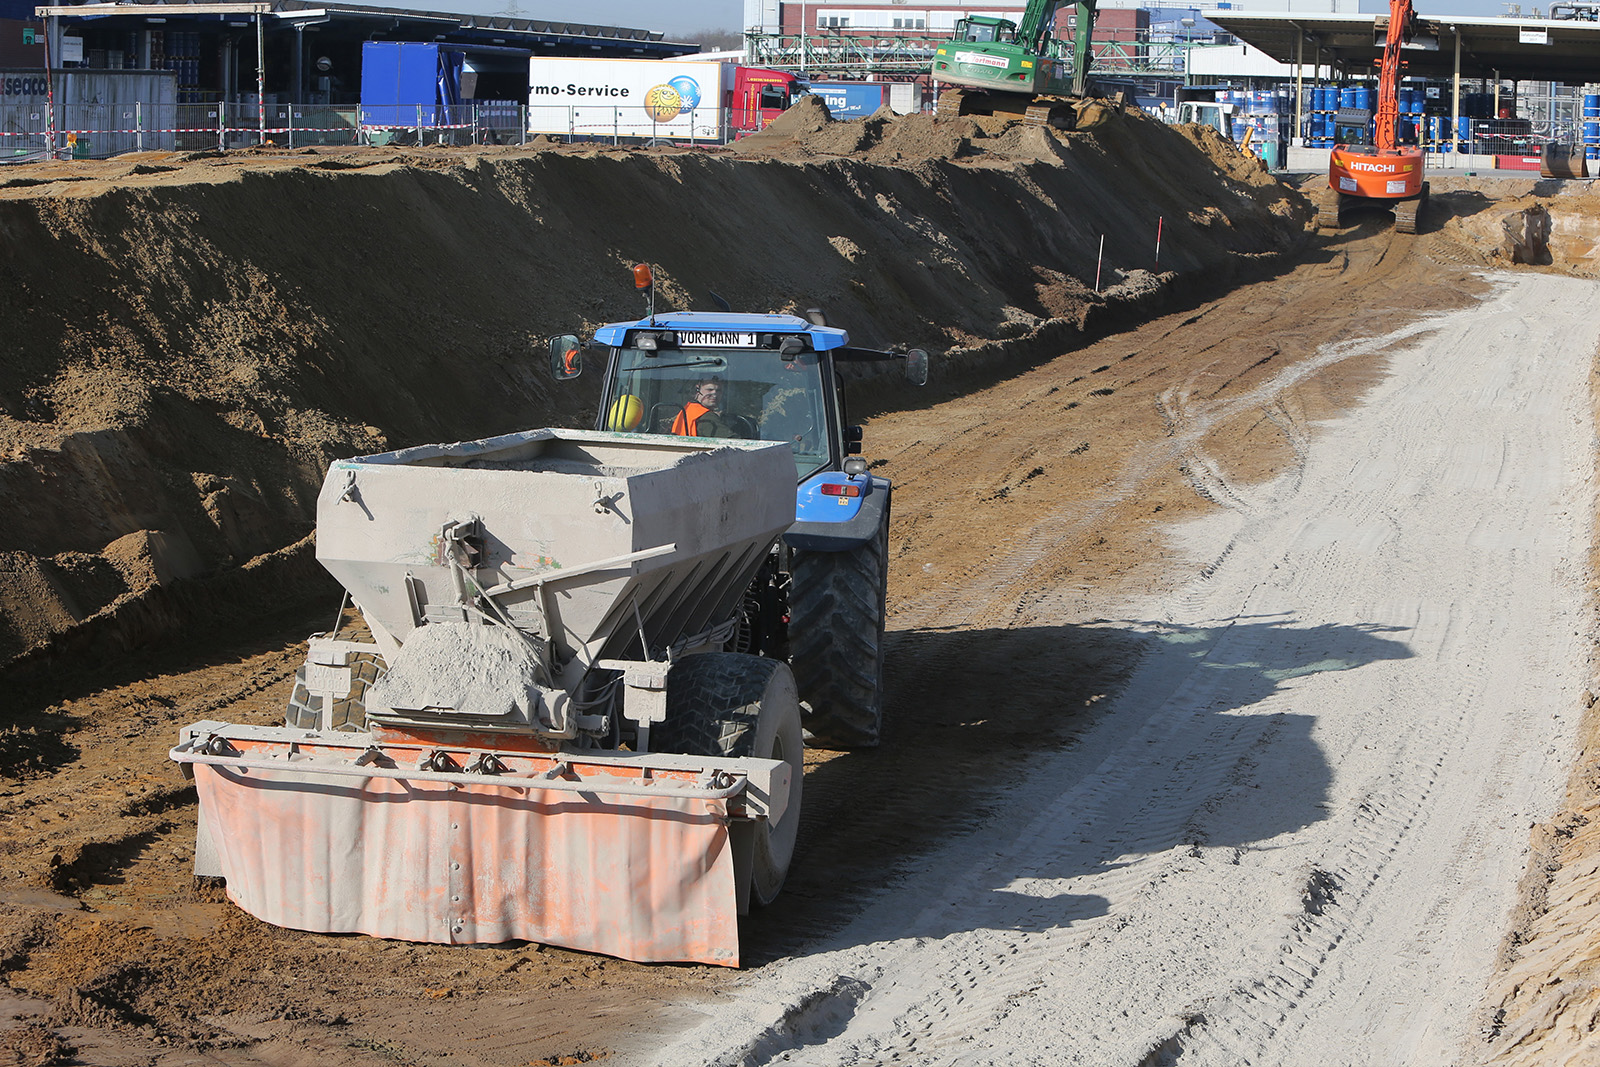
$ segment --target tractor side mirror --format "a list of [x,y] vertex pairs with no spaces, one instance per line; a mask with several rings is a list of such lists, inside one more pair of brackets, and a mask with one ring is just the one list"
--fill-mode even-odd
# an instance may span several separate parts
[[843,428],[843,438],[845,445],[845,453],[852,455],[858,454],[862,451],[863,429],[861,425],[848,425]]
[[929,357],[926,351],[919,349],[912,349],[906,353],[905,358],[906,363],[905,370],[906,380],[911,384],[918,386],[927,385],[929,369]]
[[550,370],[553,377],[558,381],[574,379],[582,373],[582,356],[581,345],[577,336],[568,334],[552,337],[549,342]]

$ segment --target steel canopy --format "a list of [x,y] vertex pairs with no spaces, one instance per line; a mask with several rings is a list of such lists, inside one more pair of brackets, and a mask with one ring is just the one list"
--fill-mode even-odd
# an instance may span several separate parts
[[[1600,22],[1524,18],[1421,15],[1417,19],[1417,35],[1403,53],[1402,77],[1449,77],[1457,73],[1456,59],[1458,39],[1461,77],[1553,81],[1575,84],[1600,81]],[[1277,61],[1292,66],[1334,65],[1350,73],[1373,72],[1381,60],[1387,15],[1279,13],[1206,10],[1204,17]]]

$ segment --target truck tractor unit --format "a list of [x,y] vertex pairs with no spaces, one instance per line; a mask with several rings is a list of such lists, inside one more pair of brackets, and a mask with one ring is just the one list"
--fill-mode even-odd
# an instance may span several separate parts
[[970,15],[957,21],[951,38],[938,46],[931,70],[932,81],[940,88],[935,111],[942,116],[1013,112],[1029,121],[1063,130],[1088,129],[1111,120],[1120,111],[1120,97],[1114,104],[1090,95],[1087,74],[1092,55],[1090,44],[1096,9],[1094,0],[1076,4],[1076,26],[1069,59],[1067,46],[1053,31],[1061,0],[1029,0],[1019,23],[998,17]]
[[[346,589],[334,628],[311,638],[281,726],[208,720],[184,726],[170,755],[195,782],[199,802],[195,874],[225,879],[228,896],[247,913],[281,927],[439,943],[534,941],[636,960],[739,965],[738,915],[776,899],[788,874],[800,818],[804,743],[801,696],[813,701],[813,725],[842,742],[874,743],[881,711],[883,573],[889,486],[854,455],[860,431],[846,426],[834,364],[850,358],[902,358],[925,374],[925,356],[850,350],[844,332],[788,316],[672,316],[603,328],[598,340],[615,351],[602,430],[537,429],[484,440],[418,447],[333,462],[317,501],[317,559]],[[703,376],[723,376],[730,398],[755,406],[726,420],[745,436],[725,439],[637,432],[664,419],[670,391]],[[553,344],[562,378],[582,371],[582,346],[571,336]]]
[[901,360],[907,380],[920,385],[927,381],[928,356],[922,349],[874,350],[851,346],[846,331],[829,325],[819,310],[805,316],[719,312],[655,312],[650,269],[635,267],[637,285],[649,292],[651,311],[644,319],[601,326],[587,345],[571,334],[551,339],[551,371],[562,380],[581,373],[585,353],[599,350],[607,356],[599,429],[650,435],[699,431],[683,418],[702,382],[716,382],[720,396],[716,422],[726,438],[787,443],[794,457],[794,522],[777,543],[746,593],[734,642],[739,651],[788,662],[797,682],[808,743],[827,748],[871,747],[879,741],[883,709],[883,641],[892,486],[888,479],[869,473],[861,452],[862,429],[847,420],[842,365]]

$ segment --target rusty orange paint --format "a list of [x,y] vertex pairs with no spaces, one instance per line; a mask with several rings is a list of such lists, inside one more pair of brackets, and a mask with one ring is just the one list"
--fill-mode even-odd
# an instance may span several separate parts
[[737,908],[727,800],[698,797],[604,797],[518,785],[465,785],[391,778],[352,779],[323,775],[301,763],[278,772],[196,764],[195,778],[230,896],[245,911],[274,925],[320,932],[354,932],[418,942],[481,943],[527,940],[647,962],[682,961],[738,966]]
[[538,753],[554,753],[559,751],[554,744],[532,734],[496,733],[433,728],[425,730],[385,724],[372,720],[367,724],[375,743],[386,749],[398,745],[433,748],[468,749]]

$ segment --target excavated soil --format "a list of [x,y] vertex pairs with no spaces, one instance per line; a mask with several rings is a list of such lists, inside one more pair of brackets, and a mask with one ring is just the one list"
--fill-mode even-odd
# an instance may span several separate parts
[[[1600,206],[1578,182],[1436,180],[1434,221],[1414,239],[1370,221],[1337,236],[1315,235],[1308,195],[1261,172],[1205,130],[1165,128],[1134,115],[1091,133],[1061,135],[1001,120],[872,119],[843,124],[800,106],[765,133],[720,151],[563,146],[130,157],[0,171],[0,320],[11,349],[0,374],[0,656],[7,666],[0,727],[0,1064],[543,1064],[592,1062],[688,1023],[683,1005],[712,1013],[734,976],[715,968],[639,965],[533,945],[460,948],[306,934],[262,925],[190,877],[196,798],[165,754],[181,725],[204,717],[266,723],[278,720],[307,633],[330,623],[339,593],[310,558],[315,492],[332,457],[593,418],[594,380],[560,392],[542,372],[542,338],[637,313],[628,264],[655,262],[667,302],[708,308],[711,289],[746,310],[824,308],[861,343],[917,342],[937,353],[935,381],[921,393],[874,378],[851,383],[854,413],[868,417],[866,452],[895,483],[887,743],[870,753],[810,752],[797,865],[780,904],[744,924],[750,967],[791,956],[856,913],[861,895],[983,813],[996,782],[1086,729],[1138,659],[1125,635],[1093,624],[1118,603],[1168,584],[1164,525],[1213,508],[1180,454],[1130,484],[1116,477],[1125,457],[1173,432],[1168,392],[1184,382],[1212,399],[1239,396],[1326,346],[1475,301],[1491,266],[1594,276]],[[1592,912],[1600,851],[1586,814],[1600,795],[1593,744],[1578,758],[1567,812],[1540,829],[1517,923],[1506,933],[1504,987],[1487,993],[1482,1054],[1506,1062],[1555,1062],[1591,1044],[1597,997]],[[1342,360],[1306,376],[1290,399],[1209,428],[1204,451],[1239,483],[1270,478],[1294,458],[1291,432],[1356,405],[1385,369],[1377,356]],[[1555,220],[1548,263],[1513,264],[1506,219],[1539,205]],[[1054,616],[1038,624],[1039,575],[1016,572],[1010,546],[1040,532]]]

